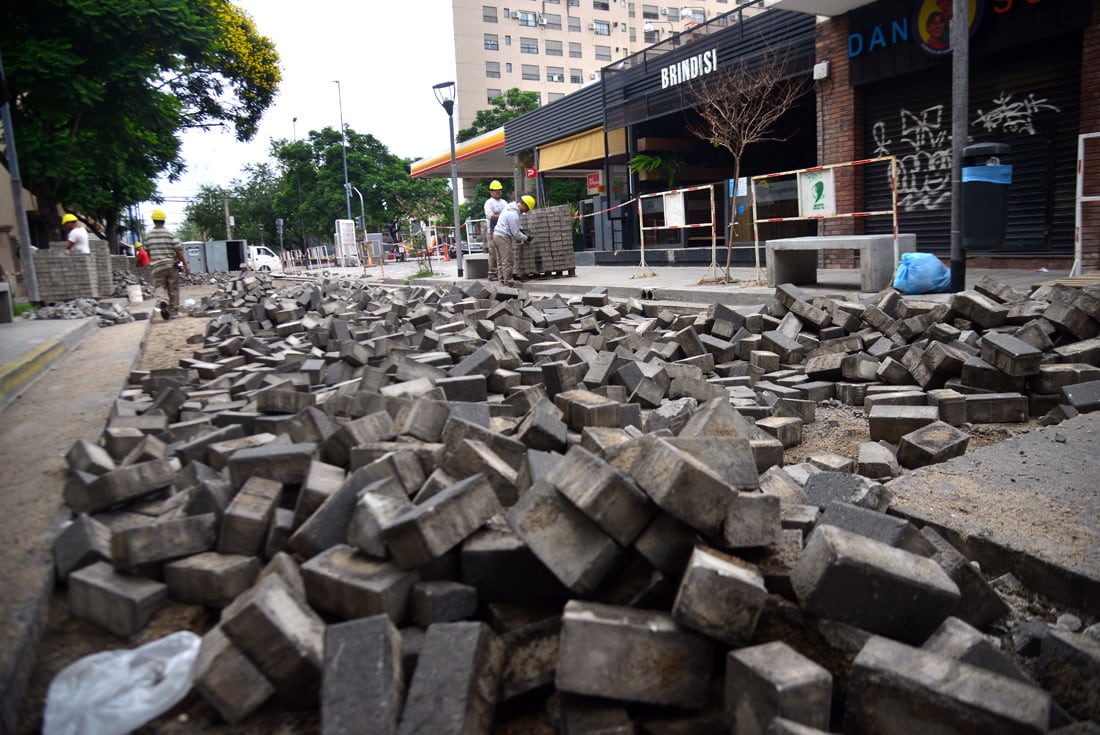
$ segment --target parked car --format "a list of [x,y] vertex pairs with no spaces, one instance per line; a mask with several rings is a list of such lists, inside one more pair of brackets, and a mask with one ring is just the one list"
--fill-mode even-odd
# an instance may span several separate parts
[[[464,241],[462,244],[462,249],[463,257],[473,254],[479,254],[485,252],[481,245]],[[457,258],[457,249],[454,243],[448,243],[448,256],[451,258]]]

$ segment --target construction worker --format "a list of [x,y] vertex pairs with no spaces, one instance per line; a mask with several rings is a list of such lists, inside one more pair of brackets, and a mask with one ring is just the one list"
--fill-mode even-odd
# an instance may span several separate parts
[[531,195],[523,195],[515,202],[509,203],[504,209],[493,232],[491,243],[491,252],[497,260],[500,283],[510,288],[513,284],[514,246],[528,243],[532,238],[520,228],[520,215],[534,209],[537,201]]
[[[488,222],[487,236],[490,243],[500,216],[508,202],[502,196],[503,192],[502,183],[498,180],[494,180],[489,183],[490,197],[485,201],[484,208],[485,217]],[[498,276],[496,260],[493,253],[493,249],[490,245],[489,250],[488,277],[490,281],[497,280]]]
[[154,287],[163,286],[168,295],[168,300],[159,302],[158,307],[163,318],[167,320],[179,315],[179,275],[176,269],[177,262],[182,262],[185,275],[191,275],[183,253],[180,241],[173,233],[165,228],[166,214],[162,208],[153,210],[152,217],[154,228],[146,234],[145,247],[149,255]]
[[150,257],[147,251],[143,247],[141,242],[135,242],[136,263],[139,268],[142,267],[148,266],[150,262]]
[[65,247],[66,251],[70,251],[74,250],[79,253],[90,254],[88,238],[88,234],[86,230],[72,213],[66,213],[61,220],[61,224],[66,233],[67,243]]

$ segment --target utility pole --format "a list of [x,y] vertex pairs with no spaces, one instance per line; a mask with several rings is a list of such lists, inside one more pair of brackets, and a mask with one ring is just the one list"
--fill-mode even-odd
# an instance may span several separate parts
[[[9,104],[6,98],[0,104],[0,120],[4,128],[4,140],[8,159],[20,252],[28,290],[28,298],[32,303],[40,300],[34,260],[34,248],[32,244],[24,206],[23,191]],[[6,90],[2,61],[0,57],[0,89]]]
[[229,211],[228,194],[223,191],[223,202],[226,230],[226,240],[233,240],[232,231],[232,219]]
[[969,49],[969,0],[954,0],[952,16],[949,29],[949,39],[952,57],[952,170],[951,205],[950,292],[956,293],[965,290],[966,266],[966,251],[963,246],[962,225],[962,185],[963,151],[968,141]]

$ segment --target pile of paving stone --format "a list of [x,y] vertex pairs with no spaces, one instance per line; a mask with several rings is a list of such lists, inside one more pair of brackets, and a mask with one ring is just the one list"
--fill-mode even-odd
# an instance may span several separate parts
[[27,320],[44,319],[58,319],[71,320],[97,317],[98,327],[106,327],[135,321],[135,317],[125,307],[110,301],[102,301],[92,298],[81,298],[62,302],[43,305],[34,310],[22,313],[22,318]]
[[113,285],[113,296],[117,298],[129,298],[129,287],[135,285],[140,285],[142,293],[144,299],[149,300],[153,299],[155,295],[155,290],[153,284],[147,279],[132,270],[115,269],[112,271]]
[[[684,314],[633,299],[615,304],[601,291],[574,298],[525,298],[515,290],[480,285],[388,288],[343,280],[277,289],[261,275],[228,280],[204,305],[211,320],[192,357],[175,368],[133,373],[100,439],[73,445],[65,499],[76,515],[55,543],[54,556],[73,613],[126,638],[138,632],[169,599],[220,610],[194,665],[195,690],[226,722],[243,722],[269,699],[287,707],[318,708],[324,733],[488,732],[492,725],[523,718],[535,732],[599,733],[821,732],[1039,732],[1100,716],[1100,640],[1038,623],[1015,631],[1015,650],[1002,650],[984,633],[1008,611],[998,588],[936,532],[888,514],[891,475],[958,454],[967,444],[961,425],[1093,409],[1100,384],[1099,303],[1090,292],[1052,288],[1025,298],[991,281],[940,304],[883,292],[869,303],[809,297],[787,285],[768,304]],[[867,408],[870,438],[853,458],[823,453],[803,465],[783,466],[784,447],[795,446],[820,401],[838,401]]]

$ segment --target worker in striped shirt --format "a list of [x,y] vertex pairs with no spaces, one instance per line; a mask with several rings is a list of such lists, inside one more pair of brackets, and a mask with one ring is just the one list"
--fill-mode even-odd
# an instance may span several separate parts
[[182,263],[184,272],[190,276],[190,270],[186,262],[180,241],[172,232],[165,228],[166,215],[164,210],[157,208],[152,214],[154,228],[146,233],[144,245],[150,259],[150,268],[153,276],[154,288],[163,287],[167,294],[167,301],[159,302],[158,307],[162,316],[166,320],[178,316],[180,296],[179,289],[179,274],[176,267],[177,262]]

